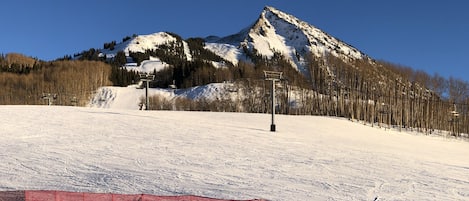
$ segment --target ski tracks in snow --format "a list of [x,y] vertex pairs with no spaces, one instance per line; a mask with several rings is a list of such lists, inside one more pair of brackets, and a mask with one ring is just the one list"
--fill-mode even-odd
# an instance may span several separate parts
[[[245,199],[260,198],[274,200],[467,200],[469,190],[468,165],[458,153],[462,150],[467,150],[468,145],[451,142],[440,142],[433,144],[434,139],[416,138],[400,133],[385,132],[346,121],[321,117],[278,116],[277,132],[269,132],[270,116],[266,114],[251,114],[195,112],[136,111],[62,107],[20,107],[8,106],[0,111],[3,123],[9,126],[4,129],[0,149],[0,188],[4,190],[35,189],[141,194],[180,195],[189,194],[227,199]],[[420,147],[416,154],[412,145],[405,144],[415,139]],[[442,149],[436,153],[433,149]]]

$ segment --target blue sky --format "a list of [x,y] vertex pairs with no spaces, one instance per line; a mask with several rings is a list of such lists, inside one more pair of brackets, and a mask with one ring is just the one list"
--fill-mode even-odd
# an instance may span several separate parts
[[204,37],[210,35],[224,36],[235,33],[248,26],[256,20],[265,5],[269,5],[295,16],[311,24],[359,49],[373,58],[379,59],[425,71],[430,74],[437,73],[445,77],[453,77],[469,81],[469,1],[461,0],[432,1],[406,0],[379,1],[373,0],[333,0],[329,1],[303,0],[292,1],[244,0],[229,1],[213,0],[184,1],[180,0],[163,1],[155,0],[69,0],[15,0],[3,2],[0,8],[1,29],[0,34],[0,53],[16,52],[46,60],[51,60],[92,48],[102,48],[103,43],[115,40],[119,42],[123,37],[134,34],[146,34],[163,31],[175,32],[184,38],[193,37]]

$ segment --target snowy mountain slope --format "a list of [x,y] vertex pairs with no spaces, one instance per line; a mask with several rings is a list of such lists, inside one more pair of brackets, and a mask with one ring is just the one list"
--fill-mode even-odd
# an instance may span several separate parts
[[247,60],[246,56],[235,46],[230,44],[216,43],[206,43],[206,44],[205,48],[213,52],[217,55],[230,62],[235,65],[237,65],[240,60],[243,61]]
[[[143,53],[149,50],[153,50],[157,49],[159,45],[162,45],[178,41],[177,38],[165,32],[160,32],[146,35],[139,35],[117,44],[112,49],[100,49],[100,57],[110,58],[114,58],[118,52],[123,51],[128,57],[130,52],[139,52]],[[147,73],[152,72],[155,70],[158,71],[164,68],[170,66],[163,62],[157,57],[153,57],[143,62],[138,66],[125,66],[128,70],[132,69],[138,72],[143,72]],[[192,61],[192,56],[187,42],[182,41],[185,57],[188,61]]]
[[184,89],[176,90],[175,95],[179,97],[184,97],[189,99],[194,100],[206,99],[210,101],[219,100],[229,99],[230,100],[235,101],[240,95],[237,90],[233,83],[213,83],[211,84]]
[[[138,87],[138,85],[132,85],[128,87],[100,87],[92,98],[88,107],[101,108],[124,109],[138,110],[140,101],[145,97],[145,90]],[[206,99],[210,101],[216,100],[220,100],[228,98],[235,101],[239,94],[236,92],[229,92],[233,87],[233,83],[213,83],[207,85],[194,87],[186,89],[176,89],[176,90],[157,88],[149,88],[149,96],[157,96],[165,98],[167,100],[172,100],[176,98],[185,98],[193,100],[202,99]]]
[[127,54],[130,52],[145,52],[146,50],[150,50],[154,49],[159,45],[167,43],[176,41],[177,39],[169,34],[165,32],[158,32],[153,34],[143,35],[139,35],[128,40],[124,42],[116,44],[113,50],[109,49],[100,49],[101,53],[105,55],[110,55],[112,56],[117,54],[117,52],[122,51]]
[[75,191],[171,195],[191,194],[226,199],[244,199],[263,198],[272,200],[469,200],[469,159],[467,155],[469,143],[445,138],[412,135],[373,128],[341,119],[311,116],[277,116],[277,133],[268,132],[271,117],[267,114],[196,112],[150,111],[43,106],[0,106],[1,138],[0,147],[0,190],[43,189]]
[[[279,53],[289,60],[292,65],[300,72],[307,74],[305,55],[311,53],[318,57],[323,57],[326,53],[331,54],[342,59],[347,62],[356,59],[364,59],[368,57],[357,49],[333,37],[319,29],[293,16],[271,7],[266,6],[257,21],[250,27],[236,34],[219,39],[215,38],[211,42],[225,43],[233,45],[241,49],[245,47],[259,54],[271,58],[275,53]],[[218,52],[214,48],[213,52]],[[218,54],[221,56],[224,54]]]
[[278,34],[288,39],[289,46],[295,48],[298,52],[298,49],[303,48],[305,43],[310,44],[307,46],[309,50],[318,56],[322,56],[325,51],[339,57],[344,57],[348,59],[359,59],[366,58],[366,55],[355,48],[333,37],[319,29],[293,16],[280,11],[272,7],[266,7],[263,13],[265,19],[269,21],[271,25],[275,27]]

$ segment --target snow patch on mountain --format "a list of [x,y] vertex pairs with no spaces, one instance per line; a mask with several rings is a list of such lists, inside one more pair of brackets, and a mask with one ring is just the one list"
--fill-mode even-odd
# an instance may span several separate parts
[[186,41],[182,41],[184,49],[184,53],[187,60],[188,61],[192,61],[192,59],[193,59],[191,54],[190,53],[190,49],[188,43]]
[[230,44],[214,43],[206,43],[204,48],[209,50],[216,54],[217,55],[230,62],[234,65],[237,65],[240,60],[246,60],[246,58],[239,49],[235,46]]
[[143,35],[139,35],[133,38],[128,40],[121,43],[116,44],[113,50],[107,49],[101,49],[101,53],[105,55],[116,55],[118,51],[123,51],[127,55],[131,52],[140,52],[144,53],[147,50],[151,50],[156,49],[159,45],[166,44],[171,42],[175,42],[177,39],[173,36],[165,32],[158,32],[153,34]]
[[175,91],[176,96],[181,97],[185,97],[189,99],[196,100],[205,99],[211,101],[229,99],[227,100],[235,101],[239,96],[239,95],[235,89],[234,83],[211,83],[211,84],[184,89],[179,90]]

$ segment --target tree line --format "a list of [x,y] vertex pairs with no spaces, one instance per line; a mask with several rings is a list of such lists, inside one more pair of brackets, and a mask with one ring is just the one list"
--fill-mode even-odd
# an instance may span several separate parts
[[109,65],[102,62],[90,61],[57,61],[47,62],[36,60],[29,62],[31,58],[22,56],[18,57],[17,61],[12,61],[5,56],[0,56],[0,69],[9,68],[4,66],[21,66],[29,70],[22,72],[2,71],[0,74],[0,104],[7,105],[14,105],[18,104],[27,105],[34,105],[47,104],[45,94],[50,94],[54,104],[61,105],[73,105],[84,106],[89,103],[89,98],[99,87],[113,84],[109,81],[111,68]]

